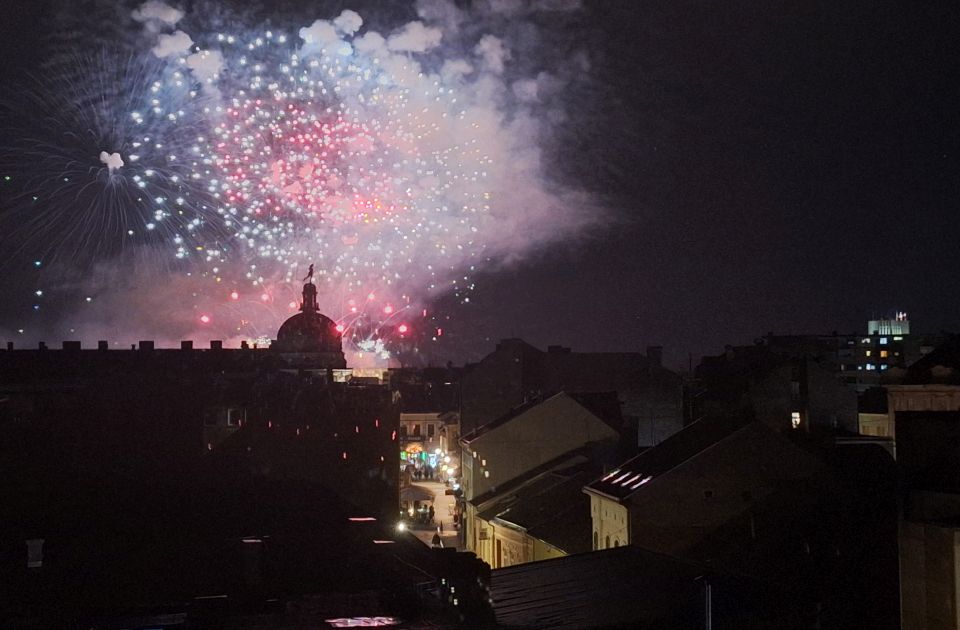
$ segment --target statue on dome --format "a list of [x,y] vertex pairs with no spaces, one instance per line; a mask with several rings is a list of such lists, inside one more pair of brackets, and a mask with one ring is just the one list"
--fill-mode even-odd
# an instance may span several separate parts
[[312,281],[314,273],[314,264],[310,264],[308,269],[308,273],[307,274],[303,279],[303,280],[306,284],[307,282],[312,283]]

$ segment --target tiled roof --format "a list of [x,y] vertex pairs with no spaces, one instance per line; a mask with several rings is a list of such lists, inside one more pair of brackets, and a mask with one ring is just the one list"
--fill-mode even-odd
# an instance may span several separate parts
[[541,483],[533,483],[517,492],[513,501],[495,504],[494,509],[499,508],[493,518],[497,521],[522,528],[529,535],[568,553],[588,552],[591,548],[592,522],[589,499],[582,491],[583,485],[596,476],[598,466],[587,464],[563,471],[548,473]]
[[626,498],[651,481],[747,426],[750,422],[736,417],[735,419],[704,419],[689,425],[663,442],[630,459],[601,478],[586,486],[587,490],[619,500]]
[[477,438],[488,432],[505,424],[518,416],[552,398],[562,395],[558,393],[548,397],[538,397],[515,407],[502,416],[473,430],[466,434],[461,436],[461,441],[468,444]]
[[473,498],[470,503],[482,510],[487,509],[489,501],[495,501],[517,490],[532,480],[536,479],[549,472],[560,469],[565,469],[588,462],[591,447],[585,446],[567,452],[547,461],[517,477],[499,486],[494,486],[487,491]]
[[[632,545],[613,549],[571,555],[555,559],[518,565],[492,571],[491,594],[498,627],[523,628],[578,628],[607,627],[651,629],[698,627],[702,618],[701,603],[703,596],[701,580],[708,572],[698,565],[642,550]],[[742,592],[742,586],[719,589],[728,595]]]
[[468,444],[479,437],[507,423],[539,405],[564,398],[569,398],[592,413],[601,420],[612,428],[618,431],[622,429],[623,420],[620,412],[619,401],[615,392],[603,392],[570,394],[565,392],[558,392],[538,397],[514,408],[502,416],[462,436],[461,440]]

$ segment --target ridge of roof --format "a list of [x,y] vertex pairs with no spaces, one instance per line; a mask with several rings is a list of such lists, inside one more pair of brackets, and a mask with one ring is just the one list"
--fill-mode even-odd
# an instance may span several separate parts
[[751,425],[758,425],[756,421],[738,417],[737,418],[705,419],[694,422],[657,445],[631,458],[607,474],[584,487],[584,491],[607,497],[619,501],[626,499],[644,485],[676,468],[714,446],[728,439]]

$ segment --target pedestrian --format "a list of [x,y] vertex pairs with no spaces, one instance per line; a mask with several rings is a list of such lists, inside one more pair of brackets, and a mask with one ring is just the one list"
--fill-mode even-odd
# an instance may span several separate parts
[[439,533],[443,534],[443,523],[444,522],[440,521],[439,526]]
[[435,514],[435,510],[432,504],[429,507],[429,522],[433,522]]

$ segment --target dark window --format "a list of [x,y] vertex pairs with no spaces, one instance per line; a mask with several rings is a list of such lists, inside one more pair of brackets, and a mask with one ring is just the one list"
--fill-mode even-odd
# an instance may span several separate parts
[[242,408],[231,408],[227,410],[227,425],[233,427],[241,425],[245,418],[245,410]]
[[218,426],[222,421],[225,410],[223,408],[213,407],[204,408],[203,415],[204,426]]
[[708,491],[704,491],[704,498],[712,498],[713,496],[713,491],[707,490]]

